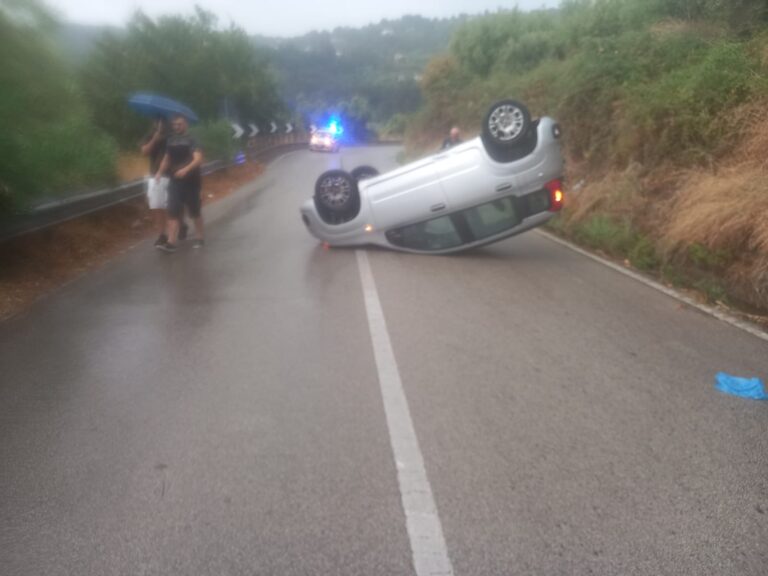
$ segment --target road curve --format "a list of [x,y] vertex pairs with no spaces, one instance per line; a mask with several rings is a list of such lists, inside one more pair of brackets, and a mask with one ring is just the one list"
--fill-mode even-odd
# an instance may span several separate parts
[[[716,371],[768,377],[768,345],[532,232],[458,257],[425,257],[382,251],[324,250],[304,229],[297,211],[321,170],[369,164],[385,169],[395,166],[396,148],[353,148],[334,154],[291,153],[275,161],[260,179],[211,209],[208,245],[198,253],[186,246],[172,257],[153,252],[148,242],[0,326],[0,573],[10,575],[425,575],[425,556],[444,552],[455,575],[765,575],[768,563],[768,404],[725,397],[712,389]],[[415,535],[422,528],[443,543],[427,549]],[[420,516],[419,506],[431,506],[428,522]],[[408,473],[419,461],[424,475]]]

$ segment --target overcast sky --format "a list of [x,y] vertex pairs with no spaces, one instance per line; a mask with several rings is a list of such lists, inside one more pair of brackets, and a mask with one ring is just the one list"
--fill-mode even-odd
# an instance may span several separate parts
[[[525,10],[536,8],[557,6],[560,0],[323,0],[199,0],[198,4],[216,14],[225,23],[232,21],[252,33],[274,36],[292,36],[318,29],[331,29],[338,26],[360,26],[387,18],[397,18],[406,14],[417,14],[428,17],[445,17],[463,13],[472,14],[499,8],[512,8],[516,5]],[[123,25],[135,10],[140,9],[152,16],[164,14],[191,13],[195,1],[184,0],[48,0],[48,4],[56,10],[63,20],[79,23]]]

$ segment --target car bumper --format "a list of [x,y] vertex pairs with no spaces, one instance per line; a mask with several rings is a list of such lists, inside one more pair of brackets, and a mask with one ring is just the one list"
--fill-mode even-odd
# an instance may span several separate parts
[[332,144],[328,145],[324,144],[310,144],[309,149],[313,151],[334,151],[339,148],[337,144]]

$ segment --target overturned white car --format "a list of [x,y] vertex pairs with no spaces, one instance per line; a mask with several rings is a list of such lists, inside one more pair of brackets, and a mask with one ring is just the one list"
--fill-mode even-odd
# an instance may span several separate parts
[[511,99],[492,105],[483,122],[481,136],[455,147],[381,175],[372,167],[363,166],[349,173],[339,170],[326,171],[317,179],[314,197],[301,207],[303,221],[314,236],[332,246],[356,246],[373,244],[404,251],[435,254],[455,252],[495,242],[541,225],[554,216],[563,206],[564,195],[561,181],[564,167],[560,146],[561,129],[553,119],[545,117],[533,122],[526,107]]

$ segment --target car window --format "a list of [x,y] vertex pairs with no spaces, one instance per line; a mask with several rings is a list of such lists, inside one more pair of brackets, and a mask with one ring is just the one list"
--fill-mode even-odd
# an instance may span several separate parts
[[449,216],[444,216],[427,221],[387,231],[387,239],[397,246],[413,249],[435,251],[452,248],[462,244],[462,240]]
[[526,203],[527,215],[532,215],[540,213],[550,209],[551,204],[548,190],[540,190],[523,196]]
[[500,233],[520,225],[521,219],[515,207],[515,203],[512,197],[496,199],[492,202],[461,211],[475,240],[483,239]]

